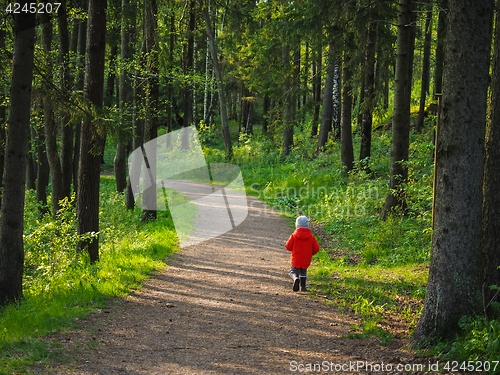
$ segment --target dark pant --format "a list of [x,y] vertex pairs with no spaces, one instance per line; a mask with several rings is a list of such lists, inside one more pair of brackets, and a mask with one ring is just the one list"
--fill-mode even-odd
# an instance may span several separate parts
[[290,275],[290,276],[292,279],[302,277],[307,277],[307,268],[298,268],[291,266]]

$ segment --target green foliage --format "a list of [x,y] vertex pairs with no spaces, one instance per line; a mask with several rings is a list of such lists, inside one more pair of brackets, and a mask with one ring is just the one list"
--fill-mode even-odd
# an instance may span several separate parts
[[[452,344],[442,343],[437,345],[433,348],[441,362],[452,361],[456,361],[459,363],[472,361],[474,365],[482,363],[481,372],[491,374],[500,374],[500,368],[499,358],[500,348],[500,321],[496,320],[488,320],[483,317],[463,317],[460,322],[460,327],[462,332]],[[488,368],[484,365],[488,363]]]
[[79,238],[76,234],[75,212],[71,201],[65,201],[61,212],[55,220],[48,215],[39,219],[33,194],[29,192],[26,199],[25,236],[26,264],[24,278],[24,300],[17,304],[8,306],[0,310],[0,367],[5,374],[20,371],[27,365],[46,360],[57,353],[57,348],[51,348],[38,341],[37,337],[62,329],[95,308],[106,304],[106,298],[122,295],[139,286],[151,271],[165,266],[162,260],[176,248],[177,239],[172,220],[166,211],[160,212],[156,222],[144,224],[140,220],[140,210],[127,211],[124,206],[124,195],[114,192],[115,186],[113,178],[102,177],[101,182],[100,211],[100,261],[91,266],[86,253],[76,254],[75,245]]

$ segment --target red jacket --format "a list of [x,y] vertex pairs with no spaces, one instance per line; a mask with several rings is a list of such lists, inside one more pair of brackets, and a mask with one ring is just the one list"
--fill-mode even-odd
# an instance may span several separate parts
[[285,246],[287,250],[292,251],[291,258],[291,265],[296,268],[308,268],[311,262],[312,256],[316,254],[319,250],[319,245],[316,239],[313,235],[310,229],[306,228],[298,228],[290,237]]

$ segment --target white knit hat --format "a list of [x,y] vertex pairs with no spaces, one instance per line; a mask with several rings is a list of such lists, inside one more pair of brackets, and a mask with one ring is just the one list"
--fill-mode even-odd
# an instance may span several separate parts
[[299,216],[296,220],[295,226],[297,227],[295,228],[309,228],[309,219],[305,216]]

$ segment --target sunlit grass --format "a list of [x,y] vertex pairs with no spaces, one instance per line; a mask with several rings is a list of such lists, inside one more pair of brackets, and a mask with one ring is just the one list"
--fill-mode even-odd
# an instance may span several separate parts
[[[57,352],[57,348],[51,348],[36,339],[68,326],[78,317],[83,317],[96,308],[105,305],[108,298],[128,294],[132,289],[140,287],[140,283],[154,270],[165,267],[163,259],[176,250],[177,239],[172,220],[167,211],[159,211],[157,221],[145,224],[140,221],[140,210],[127,211],[124,206],[124,196],[114,192],[114,180],[110,178],[101,178],[100,225],[100,261],[94,265],[90,265],[86,254],[77,254],[74,245],[77,239],[74,223],[74,207],[68,206],[64,220],[54,222],[51,218],[38,219],[28,216],[25,233],[32,238],[25,240],[28,263],[24,283],[24,299],[16,304],[5,307],[0,312],[0,374],[10,374],[14,372],[24,371],[25,366],[42,361]],[[27,215],[36,217],[38,213],[32,197],[28,195],[27,204]],[[46,241],[51,238],[54,240],[46,246]],[[68,228],[61,228],[64,222]]]

